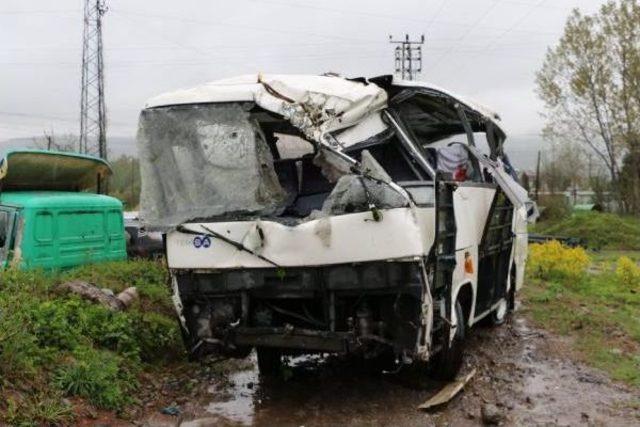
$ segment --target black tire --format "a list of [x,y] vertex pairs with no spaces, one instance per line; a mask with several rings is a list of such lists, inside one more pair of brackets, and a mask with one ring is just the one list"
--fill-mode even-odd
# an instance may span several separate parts
[[363,366],[367,373],[374,375],[380,374],[384,371],[390,371],[395,369],[395,359],[393,351],[390,348],[388,351],[384,351],[373,358],[363,360]]
[[281,371],[282,361],[282,353],[280,349],[267,347],[256,347],[258,367],[260,375],[268,377],[273,377],[279,375]]
[[432,377],[438,380],[444,380],[449,381],[454,379],[458,373],[462,365],[465,347],[466,331],[466,319],[460,301],[456,301],[455,307],[457,322],[458,323],[453,341],[449,342],[450,327],[447,323],[443,329],[443,347],[441,351],[435,355],[430,363],[431,367],[430,372]]

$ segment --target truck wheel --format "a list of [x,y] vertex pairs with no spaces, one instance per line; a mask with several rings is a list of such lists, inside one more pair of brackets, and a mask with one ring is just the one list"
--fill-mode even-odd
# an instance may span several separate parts
[[450,326],[446,324],[444,331],[443,347],[441,351],[435,355],[431,363],[431,376],[436,379],[449,381],[454,379],[462,366],[464,352],[466,333],[466,324],[465,317],[460,300],[455,303],[455,311],[457,322],[457,326],[453,340],[450,343],[448,337],[449,337]]
[[257,355],[257,359],[259,372],[261,375],[270,377],[277,376],[281,370],[281,359],[282,354],[280,349],[267,347],[259,347],[256,349]]

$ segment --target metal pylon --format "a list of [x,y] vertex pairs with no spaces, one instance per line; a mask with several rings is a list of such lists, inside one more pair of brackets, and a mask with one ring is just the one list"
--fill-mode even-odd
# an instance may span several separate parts
[[106,112],[104,96],[104,78],[102,32],[102,17],[107,10],[105,0],[85,0],[84,9],[84,20],[82,66],[80,131],[79,148],[81,153],[95,155],[107,159],[106,132]]

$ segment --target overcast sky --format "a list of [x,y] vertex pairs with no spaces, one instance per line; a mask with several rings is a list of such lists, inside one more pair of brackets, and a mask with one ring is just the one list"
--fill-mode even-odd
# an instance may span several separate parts
[[[109,10],[104,18],[104,40],[106,71],[106,100],[109,120],[108,135],[128,137],[135,135],[137,116],[146,99],[160,93],[234,75],[252,73],[320,73],[331,71],[348,76],[371,76],[391,73],[393,69],[393,47],[388,42],[389,34],[399,37],[406,33],[415,38],[424,33],[426,38],[422,79],[475,99],[500,113],[515,150],[537,141],[543,122],[539,115],[543,108],[534,93],[534,74],[541,64],[547,47],[556,43],[571,8],[578,7],[589,13],[596,11],[604,1],[596,0],[431,0],[359,1],[245,0],[223,1],[199,0],[107,0]],[[82,22],[82,0],[3,0],[0,4],[0,140],[38,135],[51,129],[57,134],[78,132]]]

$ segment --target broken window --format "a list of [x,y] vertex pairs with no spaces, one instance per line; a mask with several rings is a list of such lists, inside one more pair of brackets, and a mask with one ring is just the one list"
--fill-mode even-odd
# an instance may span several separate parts
[[334,215],[375,209],[400,207],[408,205],[407,197],[392,186],[390,182],[421,181],[425,175],[419,172],[393,132],[389,132],[370,143],[348,150],[344,153],[362,163],[362,174],[352,169],[352,165],[338,155],[307,140],[286,120],[263,110],[251,103],[230,103],[226,104],[205,104],[156,108],[143,111],[138,136],[143,182],[142,216],[153,228],[170,229],[182,223],[196,220],[233,219],[268,217],[297,222],[319,215]]
[[143,188],[141,204],[145,221],[157,228],[169,229],[187,221],[224,216],[271,215],[280,213],[284,209],[285,193],[274,170],[272,155],[263,133],[243,104],[234,103],[155,108],[144,110],[141,116],[138,137]]
[[394,108],[413,138],[428,156],[429,160],[442,175],[447,180],[482,183],[487,181],[488,176],[475,155],[469,153],[467,146],[477,146],[489,156],[496,155],[497,133],[493,126],[488,126],[487,121],[478,113],[459,103],[452,103],[450,99],[427,90],[426,92],[406,90],[396,94]]

